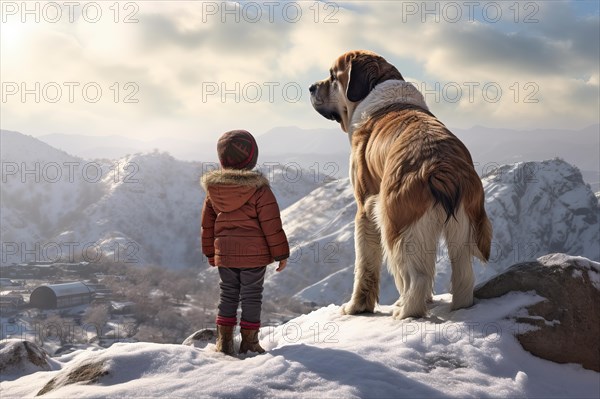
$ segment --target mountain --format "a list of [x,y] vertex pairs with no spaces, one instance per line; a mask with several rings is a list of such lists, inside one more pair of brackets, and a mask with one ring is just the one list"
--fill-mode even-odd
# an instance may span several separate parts
[[[56,149],[37,139],[14,132],[1,131],[2,157],[4,167],[0,211],[2,223],[2,264],[64,259],[70,257],[94,262],[103,257],[113,260],[143,264],[156,264],[174,268],[191,267],[206,264],[201,255],[199,243],[201,210],[205,194],[198,183],[202,173],[218,166],[213,163],[188,162],[178,160],[168,154],[156,151],[142,154],[138,153],[115,160],[83,160]],[[274,166],[269,165],[262,170],[270,181],[281,208],[285,208],[321,185],[327,177],[301,168],[297,165]]]
[[191,266],[202,261],[198,244],[200,215],[203,198],[198,182],[201,171],[201,165],[176,160],[168,154],[156,152],[145,154],[134,155],[120,159],[114,168],[121,173],[107,175],[102,183],[105,194],[84,209],[80,217],[71,224],[63,227],[64,231],[52,239],[61,242],[79,242],[96,244],[104,256],[122,261],[143,264],[150,263],[173,267]]
[[[0,188],[0,214],[2,242],[24,247],[38,253],[34,244],[45,237],[50,237],[60,232],[62,225],[76,219],[81,212],[103,194],[103,189],[95,180],[106,171],[98,163],[91,163],[58,150],[35,138],[10,131],[2,131],[0,137],[0,156],[2,160],[2,184]],[[28,260],[36,256],[32,254]]]
[[[485,281],[514,263],[534,259],[552,251],[584,256],[596,260],[600,259],[600,212],[597,198],[584,182],[578,169],[559,159],[549,161],[518,163],[501,167],[482,179],[486,197],[486,208],[494,230],[490,263],[483,265],[476,261],[474,266],[477,282]],[[286,273],[268,272],[265,284],[273,295],[288,295],[292,293],[300,300],[321,305],[332,303],[340,304],[349,299],[352,290],[354,253],[354,240],[353,236],[355,205],[349,181],[344,179],[319,188],[283,212],[286,230],[295,247]],[[442,244],[438,252],[437,270],[435,292],[448,292],[451,268],[445,248]],[[394,303],[398,294],[391,277],[383,268],[380,301],[384,304]]]
[[[356,207],[352,188],[348,178],[329,183],[315,190],[282,212],[282,218],[291,248],[289,264],[284,273],[278,273],[268,268],[265,280],[265,290],[273,296],[296,294],[318,282],[325,287],[326,297],[305,296],[300,298],[310,302],[317,299],[319,303],[335,303],[351,293],[354,256],[354,218]],[[338,286],[331,286],[329,280],[337,281]]]
[[[313,171],[338,176],[347,176],[347,169],[349,145],[347,136],[338,129],[303,129],[291,126],[275,128],[263,134],[255,135],[260,151],[259,164],[270,163],[285,165],[296,163],[308,170],[312,167]],[[110,159],[120,159],[135,153],[146,153],[158,149],[169,153],[179,160],[211,162],[217,162],[216,151],[216,141],[200,137],[190,140],[184,140],[168,137],[149,140],[141,140],[119,135],[93,136],[52,133],[37,138],[53,147],[85,159],[105,158]],[[334,163],[336,167],[328,165],[326,170],[326,163]]]
[[[580,169],[584,179],[596,191],[600,191],[600,125],[596,124],[580,130],[555,129],[516,130],[478,126],[467,129],[451,129],[468,147],[473,157],[477,171],[481,177],[501,165],[527,161],[540,161],[560,157]],[[260,150],[259,163],[274,163],[283,166],[294,163],[321,175],[342,178],[348,176],[349,142],[346,134],[333,124],[329,129],[303,129],[295,126],[277,127],[261,134],[255,134]],[[216,161],[215,142],[203,137],[185,140],[168,137],[145,141],[118,135],[98,136],[50,134],[38,138],[53,146],[85,159],[105,158],[116,159],[138,152],[149,152],[156,148],[168,152],[178,159],[192,161]]]
[[[64,257],[73,246],[78,256],[91,261],[102,255],[110,259],[179,268],[200,266],[200,273],[212,273],[199,252],[200,214],[204,195],[198,181],[202,173],[215,167],[214,163],[184,162],[159,151],[132,155],[116,160],[84,160],[55,149],[37,139],[17,133],[3,131],[1,136],[4,171],[1,193],[0,216],[2,223],[2,264],[35,260],[48,260],[47,246]],[[492,259],[487,266],[475,265],[478,282],[489,278],[513,263],[533,258],[549,252],[563,252],[599,260],[599,227],[598,201],[577,168],[559,159],[548,161],[519,163],[497,167],[483,179],[486,196],[486,207],[494,228]],[[282,210],[282,219],[292,247],[290,265],[283,274],[269,269],[264,285],[273,298],[295,296],[301,300],[320,304],[339,303],[350,296],[351,291],[354,255],[353,228],[355,204],[348,178],[333,180],[326,174],[288,164],[275,167],[263,164],[263,171],[270,181]],[[439,252],[435,292],[446,292],[449,276],[447,256],[442,248]],[[398,293],[389,278],[382,278],[381,303],[394,302]],[[62,174],[58,179],[50,173],[57,170]]]
[[[268,164],[264,167],[276,165],[280,167],[300,167],[315,174],[334,177],[344,177],[348,175],[349,142],[347,136],[338,129],[303,129],[291,126],[274,128],[263,134],[255,135],[259,148],[259,165]],[[217,162],[215,140],[210,141],[202,137],[192,140],[184,140],[166,137],[146,141],[118,135],[97,136],[71,135],[54,133],[37,137],[42,141],[56,148],[85,159],[105,158],[110,159],[120,159],[136,153],[146,153],[158,149],[169,153],[179,160],[211,162]]]
[[472,308],[450,311],[450,295],[434,296],[430,317],[421,319],[398,321],[391,318],[391,307],[380,307],[375,314],[366,316],[342,316],[338,306],[332,305],[301,316],[279,326],[261,329],[261,344],[268,351],[264,354],[230,357],[214,351],[214,343],[197,342],[197,346],[145,343],[115,343],[107,349],[83,350],[49,359],[52,370],[23,375],[23,370],[6,370],[0,378],[3,397],[33,397],[42,390],[50,397],[262,397],[285,398],[295,397],[348,398],[482,397],[597,398],[599,394],[598,373],[574,364],[558,364],[533,356],[522,348],[513,333],[522,327],[509,317],[524,307],[540,302],[543,298],[531,292],[513,292],[499,298],[480,300]]
[[[117,240],[128,244],[121,254],[128,261],[157,264],[173,268],[194,267],[207,264],[202,257],[199,244],[201,212],[205,194],[199,183],[200,175],[214,165],[179,161],[167,154],[158,152],[127,157],[119,161],[122,166],[122,178],[117,181],[109,177],[107,194],[85,210],[83,217],[66,232],[60,236],[61,240],[71,240],[78,239],[84,242],[98,242],[109,257],[114,255],[111,248]],[[270,181],[282,209],[302,198],[316,187],[322,184],[322,180],[315,180],[306,170],[273,168],[262,171]]]

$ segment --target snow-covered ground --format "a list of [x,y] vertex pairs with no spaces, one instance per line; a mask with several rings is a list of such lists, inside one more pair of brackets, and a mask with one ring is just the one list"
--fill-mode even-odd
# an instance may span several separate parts
[[531,293],[512,293],[500,298],[478,301],[474,307],[453,312],[449,310],[450,295],[435,295],[430,316],[425,319],[397,321],[392,319],[390,307],[381,307],[375,314],[363,316],[342,316],[338,306],[332,305],[299,317],[274,329],[263,329],[261,342],[267,351],[264,355],[230,357],[214,352],[214,344],[197,347],[143,343],[117,343],[105,350],[83,350],[52,359],[53,371],[39,372],[18,378],[5,374],[0,385],[3,397],[34,397],[54,376],[63,375],[84,363],[101,362],[108,374],[101,377],[97,383],[68,385],[47,393],[46,397],[296,397],[343,398],[487,397],[596,398],[600,396],[599,374],[573,364],[556,364],[536,357],[523,350],[512,333],[520,327],[505,317],[542,299]]

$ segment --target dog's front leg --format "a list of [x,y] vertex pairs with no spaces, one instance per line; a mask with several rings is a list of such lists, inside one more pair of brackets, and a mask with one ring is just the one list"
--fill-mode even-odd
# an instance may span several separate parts
[[382,249],[381,245],[380,232],[372,216],[364,209],[359,209],[355,219],[355,258],[354,285],[351,300],[342,306],[342,312],[345,314],[355,314],[365,312],[373,312],[379,297],[379,291],[380,273],[382,261]]

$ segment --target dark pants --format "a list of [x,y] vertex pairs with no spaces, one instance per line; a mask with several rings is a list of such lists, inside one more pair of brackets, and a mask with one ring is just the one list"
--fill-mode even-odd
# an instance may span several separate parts
[[263,286],[266,266],[255,268],[236,268],[218,267],[220,278],[220,301],[218,306],[220,318],[236,318],[238,305],[241,299],[242,315],[242,328],[246,322],[249,326],[255,324],[259,325],[261,312]]

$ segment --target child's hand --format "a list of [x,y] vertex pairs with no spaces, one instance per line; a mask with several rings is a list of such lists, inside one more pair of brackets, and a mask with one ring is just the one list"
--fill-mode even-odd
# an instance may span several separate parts
[[287,264],[287,259],[286,259],[279,261],[279,267],[275,270],[278,272],[280,272],[285,269],[285,268]]

